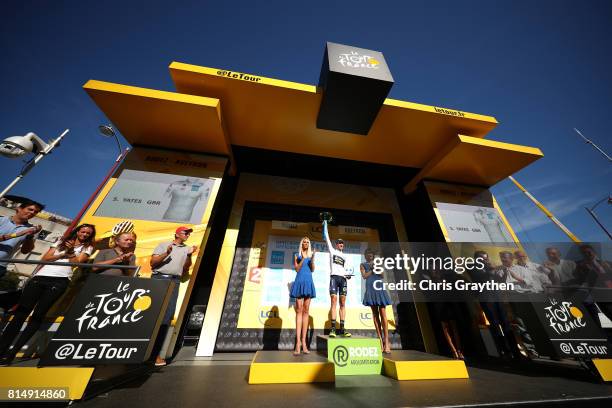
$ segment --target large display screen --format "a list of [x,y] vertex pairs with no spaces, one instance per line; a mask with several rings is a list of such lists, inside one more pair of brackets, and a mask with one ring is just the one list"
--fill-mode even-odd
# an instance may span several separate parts
[[201,220],[207,205],[214,183],[213,179],[173,174],[168,174],[128,169],[124,169],[111,189],[97,210],[95,216],[192,224],[198,224]]
[[499,243],[514,242],[507,228],[496,209],[488,207],[437,202],[436,205],[449,238],[453,242],[486,242]]
[[[310,223],[294,223],[278,221],[257,221],[247,268],[237,327],[238,329],[255,328],[294,328],[295,322],[294,300],[290,298],[289,293],[296,274],[293,264],[294,255],[298,253],[299,243],[303,236],[310,235],[313,248],[316,249],[315,262],[315,270],[312,275],[316,290],[316,298],[311,300],[310,313],[313,329],[323,329],[329,326],[330,296],[329,292],[330,270],[329,251],[320,234],[320,224]],[[360,264],[365,260],[363,254],[368,247],[376,248],[378,241],[378,232],[372,229],[346,226],[332,226],[329,233],[332,238],[342,236],[345,243],[344,251],[347,255],[347,271],[355,275],[348,280],[346,327],[357,329],[374,329],[368,307],[361,305],[365,289],[365,282],[360,273]],[[393,321],[392,308],[388,307],[388,314]]]
[[190,270],[191,278],[181,283],[175,316],[177,319],[189,286],[197,272],[198,261],[204,252],[203,244],[206,231],[226,163],[226,159],[202,155],[137,147],[132,150],[120,168],[115,173],[81,221],[95,224],[101,248],[107,246],[115,224],[127,221],[132,222],[137,236],[134,251],[136,258],[136,264],[140,266],[139,276],[148,277],[151,273],[150,260],[154,250],[158,244],[173,241],[176,227],[187,226],[194,230],[186,244],[200,246]]

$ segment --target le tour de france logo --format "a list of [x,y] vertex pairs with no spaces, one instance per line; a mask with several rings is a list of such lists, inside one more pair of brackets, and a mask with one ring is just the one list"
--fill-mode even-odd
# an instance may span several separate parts
[[127,325],[135,323],[139,321],[144,317],[142,313],[151,307],[152,299],[148,294],[151,290],[139,288],[130,288],[130,284],[125,282],[120,282],[115,291],[96,295],[93,300],[86,305],[82,314],[76,319],[77,323],[77,328],[79,333],[95,331],[108,326]]
[[351,52],[339,54],[339,58],[338,62],[344,67],[360,68],[375,69],[379,69],[380,65],[380,62],[371,56],[354,51],[349,51]]
[[583,320],[584,314],[579,308],[575,306],[569,301],[564,301],[560,302],[553,298],[549,298],[549,305],[544,308],[546,317],[549,321],[549,324],[553,331],[558,335],[567,334],[586,326],[586,322]]

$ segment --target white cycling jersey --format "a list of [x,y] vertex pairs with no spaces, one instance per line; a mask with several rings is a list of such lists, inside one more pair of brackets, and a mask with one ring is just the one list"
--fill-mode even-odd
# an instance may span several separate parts
[[167,220],[189,222],[191,218],[194,208],[199,201],[207,198],[209,192],[209,188],[204,188],[204,184],[197,180],[184,179],[186,180],[176,181],[170,184],[166,192],[171,198],[168,208],[164,214],[163,219]]
[[327,221],[325,220],[323,223],[323,236],[326,242],[330,256],[330,275],[335,275],[344,277],[348,275],[348,273],[346,269],[347,263],[346,255],[342,252],[338,250],[333,246],[328,233]]
[[502,223],[496,209],[486,209],[480,208],[473,213],[475,221],[484,227],[485,230],[489,236],[491,242],[497,243],[506,242],[512,242],[512,240],[505,231],[505,227]]

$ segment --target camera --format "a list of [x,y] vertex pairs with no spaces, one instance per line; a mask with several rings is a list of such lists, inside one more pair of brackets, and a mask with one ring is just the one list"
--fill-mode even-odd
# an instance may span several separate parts
[[11,158],[19,157],[31,152],[37,154],[45,150],[49,146],[34,133],[30,132],[23,136],[10,136],[0,143],[0,155]]

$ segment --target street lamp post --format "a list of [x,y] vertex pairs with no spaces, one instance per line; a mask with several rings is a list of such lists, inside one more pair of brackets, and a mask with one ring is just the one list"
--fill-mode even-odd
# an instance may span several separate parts
[[110,138],[114,138],[117,144],[119,154],[115,160],[115,163],[82,208],[66,231],[64,236],[67,236],[77,224],[106,183],[114,173],[121,162],[130,150],[129,148],[123,149],[119,140],[112,126],[108,125],[100,125],[98,128],[101,135]]
[[592,146],[607,159],[608,162],[612,162],[612,157],[611,157],[603,150],[589,139],[584,136],[578,129],[574,128],[574,130],[585,142],[586,143],[591,145]]
[[608,195],[594,205],[590,208],[589,207],[585,207],[586,211],[591,215],[594,220],[602,229],[607,235],[611,240],[612,238],[612,237],[611,233],[610,233],[599,219],[594,211],[596,207],[600,204],[605,201],[608,201],[609,204],[612,204],[612,196]]
[[[603,202],[607,200],[609,204],[612,204],[612,196],[608,195],[591,207],[592,208],[584,207],[589,214],[600,227],[607,235],[612,240],[612,235],[606,228],[596,215],[594,211],[597,206]],[[588,144],[592,146],[601,154],[606,158],[609,163],[612,162],[612,157],[603,150],[589,139],[584,136],[578,129],[574,128],[574,131]]]
[[15,136],[7,138],[0,144],[0,154],[6,157],[13,158],[20,157],[30,152],[37,153],[35,157],[26,162],[20,173],[0,194],[0,199],[11,190],[20,180],[24,178],[33,167],[56,147],[58,146],[63,138],[69,131],[67,128],[61,135],[47,144],[35,134],[30,132],[23,136]]
[[[124,153],[122,149],[121,144],[112,126],[108,125],[99,125],[98,128],[101,135],[108,138],[114,138],[115,142],[116,142],[119,153],[119,155],[116,160],[116,162],[120,161],[121,158]],[[125,150],[129,151],[129,148]]]

